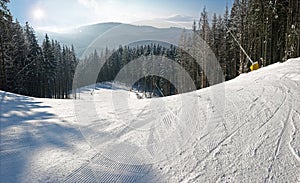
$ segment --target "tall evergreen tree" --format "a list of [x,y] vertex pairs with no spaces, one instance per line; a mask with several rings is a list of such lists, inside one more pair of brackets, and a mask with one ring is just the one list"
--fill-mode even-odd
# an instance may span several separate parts
[[9,62],[9,57],[8,50],[9,52],[8,45],[11,41],[11,37],[9,35],[9,31],[11,30],[12,22],[12,17],[10,12],[8,8],[7,7],[7,3],[11,2],[8,0],[0,0],[0,55],[1,53],[0,62],[0,67],[1,71],[0,76],[0,89],[7,89],[7,71],[8,71],[7,67],[6,67]]
[[[206,11],[206,7],[204,7],[203,11],[201,13],[199,23],[199,32],[200,36],[206,43],[206,44],[210,45],[210,28],[208,16],[208,12]],[[206,60],[203,60],[202,69],[203,73],[201,74],[202,78],[201,84],[202,82],[202,87],[200,88],[204,88],[208,86],[207,76],[206,75],[208,71],[207,70],[206,64]],[[206,55],[206,53],[201,54],[204,55]],[[205,49],[201,50],[204,51],[205,51]]]
[[30,92],[31,93],[27,95],[37,96],[41,96],[41,77],[40,79],[41,73],[41,65],[43,57],[42,56],[42,52],[41,48],[38,44],[33,28],[31,27],[30,26],[28,22],[27,21],[24,30],[26,31],[24,32],[25,36],[25,41],[27,45],[27,51],[26,62],[28,63],[23,69],[26,74],[27,81],[25,85],[26,85],[26,87]]

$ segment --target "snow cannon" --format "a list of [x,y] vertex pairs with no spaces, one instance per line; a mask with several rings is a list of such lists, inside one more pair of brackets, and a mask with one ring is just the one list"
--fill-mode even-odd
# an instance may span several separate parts
[[258,62],[253,62],[255,63],[252,63],[251,67],[250,65],[250,70],[253,71],[259,69],[259,65]]
[[250,66],[250,70],[253,71],[259,69],[259,65],[258,62],[253,62],[252,60],[245,50],[242,46],[237,39],[228,28],[225,24],[226,28],[230,34],[234,39],[235,41],[238,45],[242,51],[246,56],[249,61],[250,61],[252,65]]

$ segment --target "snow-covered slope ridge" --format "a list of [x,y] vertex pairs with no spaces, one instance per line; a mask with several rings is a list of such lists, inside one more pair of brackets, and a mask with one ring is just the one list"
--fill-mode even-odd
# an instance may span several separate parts
[[[113,89],[99,85],[94,90],[88,87],[83,89],[78,100],[61,100],[33,98],[0,91],[0,125],[1,129],[0,142],[0,182],[161,182],[300,182],[300,58],[290,60],[284,63],[278,63],[241,76],[226,83],[186,94],[162,98],[138,100],[133,92],[119,89]],[[125,96],[127,102],[120,102]]]

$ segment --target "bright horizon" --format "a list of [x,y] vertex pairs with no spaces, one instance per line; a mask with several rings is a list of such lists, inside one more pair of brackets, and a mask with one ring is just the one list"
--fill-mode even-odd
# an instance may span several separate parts
[[15,19],[16,19],[22,24],[29,22],[36,30],[40,30],[56,32],[60,32],[71,28],[98,23],[111,22],[115,22],[139,25],[147,25],[161,28],[172,27],[179,27],[191,29],[193,20],[198,21],[200,14],[205,6],[210,16],[214,13],[223,14],[227,3],[230,8],[232,4],[232,0],[225,0],[220,2],[220,0],[189,0],[185,1],[177,0],[152,1],[138,0],[84,0],[78,0],[74,1],[68,0],[64,1],[54,0],[19,0],[9,2],[8,6]]

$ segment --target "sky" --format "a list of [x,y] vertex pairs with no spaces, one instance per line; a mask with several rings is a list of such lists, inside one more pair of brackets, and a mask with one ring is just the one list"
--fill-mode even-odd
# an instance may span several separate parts
[[27,21],[36,29],[58,32],[68,29],[84,25],[106,22],[118,22],[139,25],[148,25],[158,27],[168,27],[173,26],[190,28],[194,19],[198,21],[201,12],[205,6],[210,14],[214,13],[223,14],[226,4],[230,7],[233,0],[11,0],[8,6],[15,19],[17,19],[22,25]]

